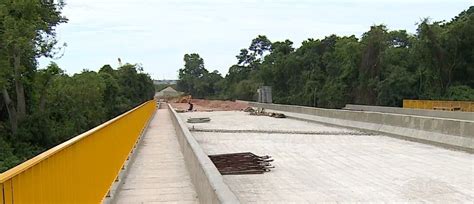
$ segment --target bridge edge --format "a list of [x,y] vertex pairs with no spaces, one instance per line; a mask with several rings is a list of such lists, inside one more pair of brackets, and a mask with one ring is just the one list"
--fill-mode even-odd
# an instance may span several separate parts
[[186,166],[190,174],[192,182],[198,194],[198,198],[201,203],[240,203],[237,197],[230,189],[228,185],[224,182],[223,178],[208,156],[201,147],[182,120],[179,118],[178,113],[174,110],[170,104],[168,104],[168,108],[171,113],[173,125],[174,125],[182,153],[184,157]]

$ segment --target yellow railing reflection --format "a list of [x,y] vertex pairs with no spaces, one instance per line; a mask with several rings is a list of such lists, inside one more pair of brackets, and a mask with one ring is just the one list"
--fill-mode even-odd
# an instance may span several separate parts
[[113,119],[67,141],[7,171],[0,175],[0,204],[43,203],[98,203],[102,201],[118,175],[123,165],[156,108],[156,101],[149,101]]

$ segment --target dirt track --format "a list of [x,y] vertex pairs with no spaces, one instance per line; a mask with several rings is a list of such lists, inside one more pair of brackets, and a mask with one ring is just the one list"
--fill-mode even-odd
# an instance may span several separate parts
[[[196,99],[192,99],[191,103],[192,102],[194,106],[193,110],[198,111],[227,111],[238,110],[242,110],[248,107],[248,104],[245,102],[241,102],[214,100]],[[187,110],[190,106],[186,103],[169,103],[173,106],[172,107],[178,110]]]

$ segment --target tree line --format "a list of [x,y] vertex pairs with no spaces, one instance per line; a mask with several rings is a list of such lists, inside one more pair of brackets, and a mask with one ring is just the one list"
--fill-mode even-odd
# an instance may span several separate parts
[[274,103],[292,104],[330,108],[340,108],[349,103],[356,104],[391,106],[401,106],[404,99],[461,100],[474,100],[474,7],[472,6],[449,21],[432,22],[427,18],[418,23],[416,33],[411,34],[404,30],[390,30],[384,25],[374,25],[359,38],[355,36],[343,36],[331,35],[321,39],[306,39],[299,48],[295,48],[290,40],[272,42],[263,34],[252,40],[249,47],[241,50],[237,56],[237,63],[231,66],[224,78],[216,71],[210,72],[205,68],[203,59],[196,53],[184,55],[185,66],[179,70],[178,89],[191,94],[196,97],[209,98],[255,100],[257,88],[263,85],[272,86]]
[[128,110],[153,97],[154,91],[153,83],[149,75],[143,72],[143,68],[137,64],[126,64],[115,69],[108,65],[104,65],[98,72],[86,70],[76,74],[68,75],[56,63],[52,62],[44,69],[38,69],[38,57],[56,57],[61,51],[61,47],[57,47],[56,32],[56,27],[60,24],[67,22],[67,18],[60,14],[64,5],[63,1],[43,0],[21,1],[0,1],[0,89],[1,93],[0,102],[0,173],[50,148],[98,125]]

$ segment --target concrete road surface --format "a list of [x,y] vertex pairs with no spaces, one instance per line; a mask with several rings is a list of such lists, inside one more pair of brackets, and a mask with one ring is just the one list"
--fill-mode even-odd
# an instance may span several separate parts
[[[448,203],[474,203],[474,155],[464,152],[450,150],[424,144],[397,139],[382,135],[371,135],[348,129],[333,127],[290,119],[280,119],[263,116],[250,116],[245,112],[197,112],[180,114],[183,120],[192,117],[211,117],[211,123],[188,124],[190,128],[198,129],[205,132],[192,132],[207,154],[216,154],[248,151],[261,155],[270,155],[275,159],[274,163],[275,169],[269,173],[253,175],[225,175],[224,180],[243,203],[254,202],[269,202],[284,203],[293,202],[304,203],[327,202],[425,202]],[[237,132],[240,130],[247,130],[246,132]],[[255,134],[250,130],[257,130]],[[295,134],[288,134],[291,130]],[[311,131],[315,134],[306,134]],[[298,132],[307,132],[299,135]],[[234,129],[235,133],[229,132]]]
[[171,122],[170,114],[167,109],[158,109],[150,123],[142,141],[136,151],[136,159],[129,164],[130,169],[119,190],[117,196],[117,203],[198,203],[197,194],[192,183],[184,162],[179,146],[174,128]]

